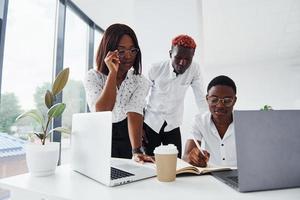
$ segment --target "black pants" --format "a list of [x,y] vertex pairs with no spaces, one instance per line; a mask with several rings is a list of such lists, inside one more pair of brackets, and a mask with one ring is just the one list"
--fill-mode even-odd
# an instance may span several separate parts
[[127,118],[122,121],[117,123],[113,123],[112,126],[112,151],[111,155],[112,157],[123,158],[127,158],[131,159],[132,157],[132,149],[129,137],[128,128]]
[[179,154],[178,152],[178,157],[181,158],[182,149],[181,138],[180,128],[179,127],[167,132],[164,131],[164,127],[165,128],[167,124],[165,121],[164,123],[159,132],[160,133],[157,133],[146,124],[144,122],[144,129],[148,142],[149,143],[144,143],[146,154],[149,155],[153,156],[154,155],[153,152],[156,147],[161,145],[161,144],[165,145],[169,144],[173,144],[177,147]]

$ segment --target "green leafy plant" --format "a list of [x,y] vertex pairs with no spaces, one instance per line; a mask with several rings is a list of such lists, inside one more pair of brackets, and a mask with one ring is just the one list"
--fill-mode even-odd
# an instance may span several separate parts
[[47,115],[44,116],[40,110],[34,109],[25,112],[20,115],[16,118],[16,122],[17,121],[25,117],[30,117],[36,121],[41,127],[41,131],[33,131],[33,135],[34,133],[41,141],[42,145],[45,145],[46,138],[53,132],[55,131],[67,133],[70,133],[70,130],[66,128],[62,127],[57,127],[50,130],[51,123],[53,119],[58,117],[61,116],[64,111],[66,107],[66,103],[58,103],[54,104],[57,95],[62,91],[66,84],[68,80],[69,74],[69,68],[66,68],[60,72],[55,79],[52,85],[52,87],[51,91],[47,90],[45,94],[45,104],[48,109],[47,111]]
[[273,110],[273,108],[269,105],[264,105],[260,110],[264,111]]

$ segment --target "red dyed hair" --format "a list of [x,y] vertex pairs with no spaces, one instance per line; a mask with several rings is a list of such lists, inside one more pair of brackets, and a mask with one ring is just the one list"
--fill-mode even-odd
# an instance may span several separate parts
[[175,45],[183,46],[183,47],[195,49],[196,48],[196,44],[193,38],[187,35],[179,35],[175,37],[172,41],[172,46],[177,46]]

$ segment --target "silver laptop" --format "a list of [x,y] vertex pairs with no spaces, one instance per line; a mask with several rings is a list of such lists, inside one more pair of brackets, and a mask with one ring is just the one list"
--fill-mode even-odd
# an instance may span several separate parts
[[71,161],[72,169],[95,180],[108,186],[115,186],[151,177],[156,175],[155,169],[151,168],[152,165],[144,165],[137,163],[130,159],[111,158],[112,132],[112,112],[95,112],[93,113],[84,113],[74,114],[72,120],[71,149],[72,154]]
[[234,121],[236,141],[237,161],[237,171],[219,172],[212,173],[213,176],[241,192],[298,187],[300,186],[300,110],[273,110],[269,111],[234,111]]

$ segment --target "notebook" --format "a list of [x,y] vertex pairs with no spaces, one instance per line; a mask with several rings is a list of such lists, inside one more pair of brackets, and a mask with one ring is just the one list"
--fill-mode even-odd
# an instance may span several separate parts
[[146,165],[140,164],[130,159],[111,158],[112,130],[112,112],[94,112],[92,113],[82,113],[74,114],[72,120],[71,147],[71,165],[72,169],[101,183],[108,186],[114,186],[123,184],[156,176],[156,170]]
[[202,175],[207,174],[213,172],[220,171],[224,171],[236,169],[235,167],[225,166],[216,166],[198,167],[194,166],[179,158],[177,158],[176,174],[178,175],[181,174],[189,174]]
[[238,171],[216,172],[211,173],[213,176],[241,192],[275,189],[287,188],[300,186],[300,110],[273,110],[269,111],[234,111],[234,127],[236,140],[237,162]]

